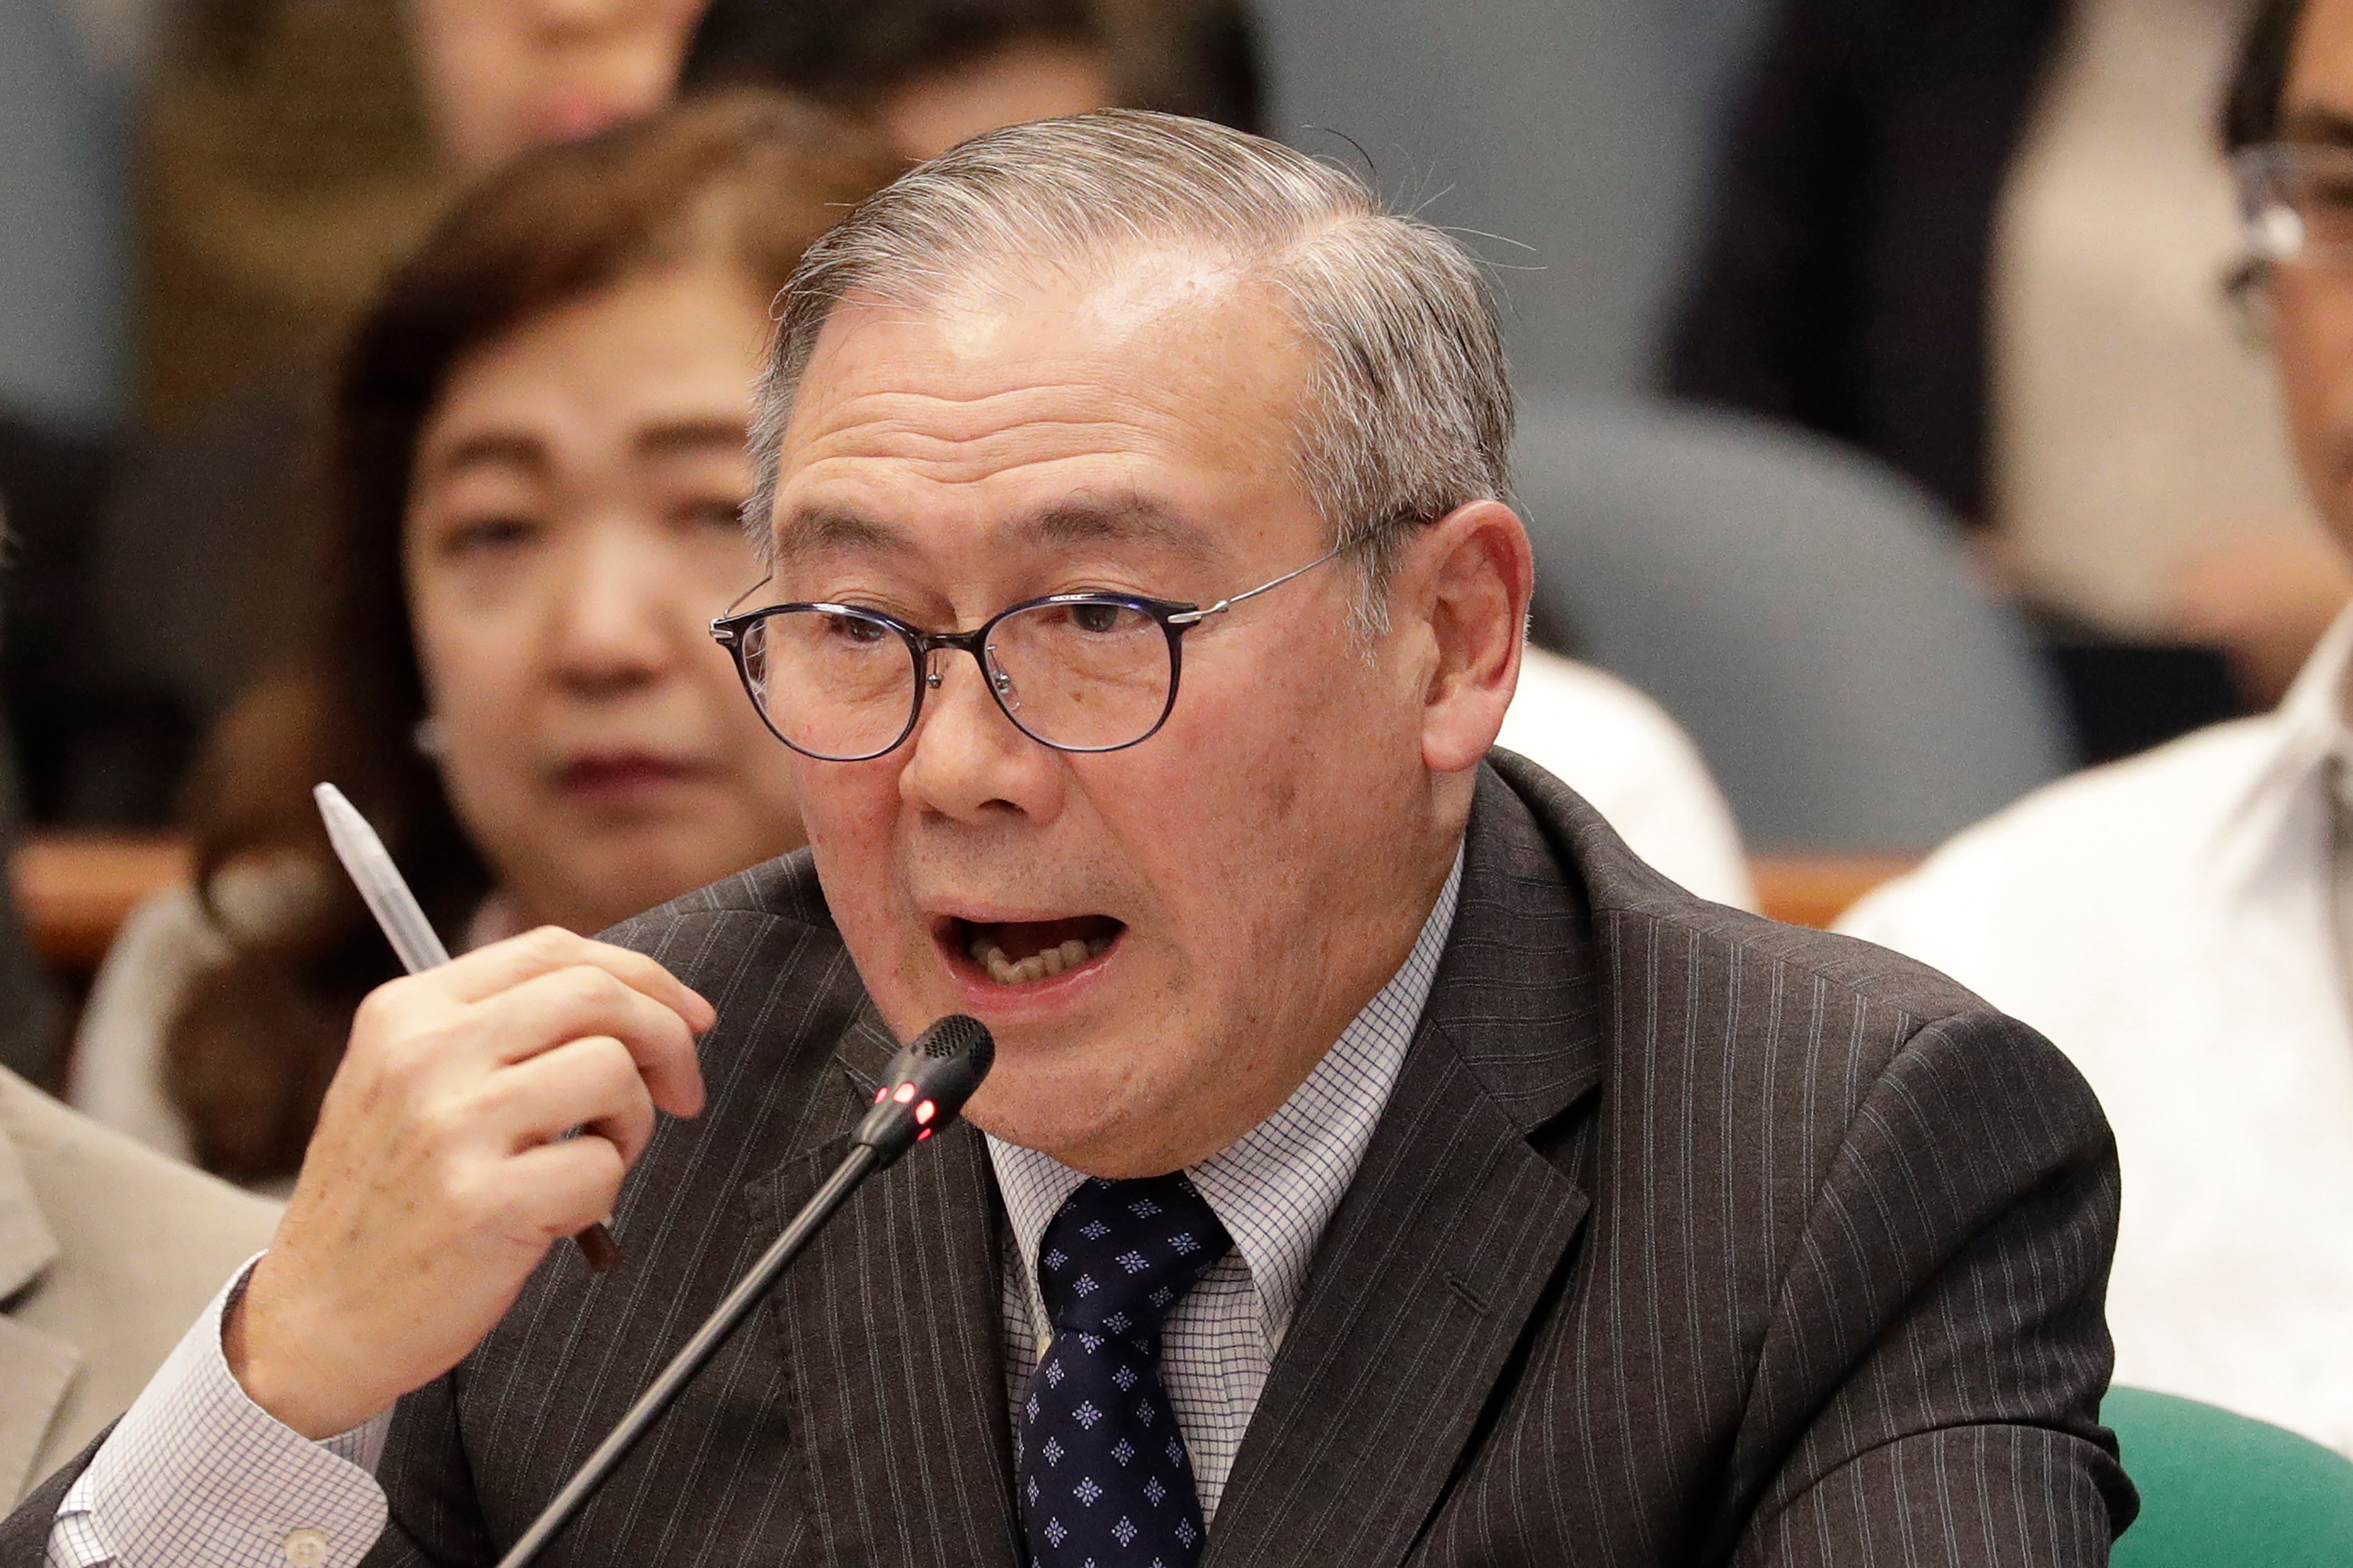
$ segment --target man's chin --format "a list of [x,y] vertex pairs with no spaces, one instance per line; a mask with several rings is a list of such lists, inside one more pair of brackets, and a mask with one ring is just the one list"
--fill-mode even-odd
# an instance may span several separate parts
[[1041,1152],[1091,1175],[1119,1176],[1162,1173],[1161,1170],[1132,1170],[1124,1167],[1152,1159],[1145,1147],[1158,1141],[1138,1137],[1141,1119],[1124,1111],[1122,1096],[1110,1085],[1089,1085],[1090,1076],[1008,1063],[1001,1049],[995,1070],[966,1106],[965,1116],[980,1130],[1001,1142]]

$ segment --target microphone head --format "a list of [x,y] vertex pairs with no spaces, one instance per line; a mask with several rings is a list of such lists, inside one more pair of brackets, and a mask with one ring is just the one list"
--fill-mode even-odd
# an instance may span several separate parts
[[978,1020],[965,1015],[949,1015],[939,1019],[904,1049],[908,1053],[918,1053],[934,1058],[972,1057],[977,1061],[976,1072],[984,1076],[993,1063],[994,1045],[992,1035]]
[[895,1055],[886,1068],[873,1105],[858,1130],[853,1142],[877,1149],[883,1167],[892,1163],[908,1149],[952,1123],[994,1064],[994,1039],[985,1026],[968,1016],[952,1015],[939,1020]]

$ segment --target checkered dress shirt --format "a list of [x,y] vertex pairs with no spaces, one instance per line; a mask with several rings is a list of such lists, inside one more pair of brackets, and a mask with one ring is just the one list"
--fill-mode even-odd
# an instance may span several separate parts
[[[1235,1244],[1171,1311],[1163,1329],[1162,1375],[1187,1447],[1204,1515],[1212,1521],[1231,1466],[1292,1316],[1317,1242],[1357,1170],[1403,1063],[1451,925],[1459,893],[1462,860],[1455,864],[1404,965],[1355,1019],[1313,1072],[1272,1115],[1225,1151],[1187,1170]],[[1020,1266],[1004,1271],[1005,1356],[1018,1469],[1022,1398],[1048,1338],[1050,1321],[1034,1274],[1038,1248],[1046,1226],[1085,1175],[1043,1153],[990,1138],[988,1144]]]
[[47,1568],[353,1568],[380,1536],[387,1517],[385,1496],[372,1476],[390,1425],[388,1414],[332,1439],[312,1442],[277,1421],[248,1399],[226,1363],[219,1339],[225,1309],[241,1294],[252,1268],[249,1261],[177,1346],[61,1503],[47,1550]]
[[[219,1341],[223,1311],[243,1289],[249,1263],[183,1340],[62,1502],[47,1546],[47,1568],[355,1568],[386,1522],[386,1500],[373,1474],[389,1426],[389,1414],[337,1437],[313,1443],[275,1420],[248,1399],[227,1366]],[[1211,1517],[1298,1297],[1315,1244],[1358,1167],[1406,1054],[1453,920],[1461,873],[1461,854],[1404,966],[1353,1022],[1307,1079],[1264,1124],[1189,1173],[1236,1244],[1168,1317],[1162,1372],[1191,1455],[1205,1517]],[[1046,1225],[1082,1176],[1048,1156],[988,1141],[1022,1266],[1007,1271],[1004,1312],[1008,1384],[1015,1405],[1037,1359],[1046,1315],[1029,1266]]]

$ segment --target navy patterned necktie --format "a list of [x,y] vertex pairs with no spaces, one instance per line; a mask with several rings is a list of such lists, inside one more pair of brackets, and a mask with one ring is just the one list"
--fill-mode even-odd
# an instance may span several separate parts
[[1191,1466],[1159,1369],[1162,1326],[1168,1311],[1230,1247],[1230,1237],[1188,1178],[1177,1173],[1137,1181],[1089,1178],[1066,1200],[1040,1238],[1039,1283],[1054,1334],[1031,1379],[1024,1406],[1019,1504],[1031,1568],[1194,1568],[1204,1549],[1206,1528]]

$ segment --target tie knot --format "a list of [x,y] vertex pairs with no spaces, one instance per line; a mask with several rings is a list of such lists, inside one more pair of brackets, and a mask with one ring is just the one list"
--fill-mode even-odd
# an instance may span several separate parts
[[1041,1237],[1039,1276],[1041,1296],[1055,1330],[1154,1340],[1170,1309],[1230,1247],[1230,1237],[1205,1199],[1181,1172],[1157,1177],[1118,1181],[1090,1177],[1065,1201]]

